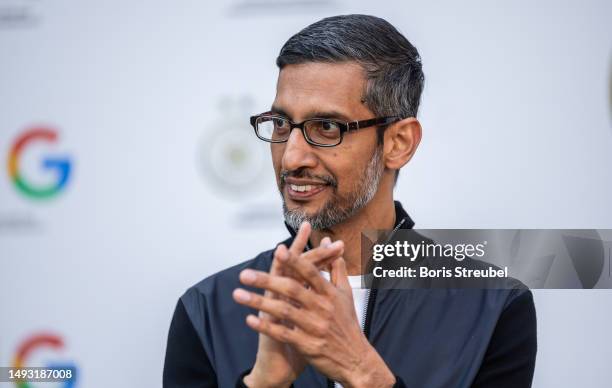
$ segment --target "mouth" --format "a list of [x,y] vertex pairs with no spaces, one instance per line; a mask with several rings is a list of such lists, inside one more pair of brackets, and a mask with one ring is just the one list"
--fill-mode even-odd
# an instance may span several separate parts
[[325,190],[329,186],[325,184],[307,184],[287,183],[285,187],[286,194],[290,199],[300,201],[311,199]]

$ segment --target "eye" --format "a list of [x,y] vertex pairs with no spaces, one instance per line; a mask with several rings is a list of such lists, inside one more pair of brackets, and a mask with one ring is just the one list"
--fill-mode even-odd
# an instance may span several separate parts
[[326,132],[334,132],[339,131],[340,127],[339,127],[338,123],[330,121],[324,121],[322,124],[322,129]]
[[274,126],[278,129],[286,129],[289,124],[288,119],[278,117],[273,119],[274,123]]

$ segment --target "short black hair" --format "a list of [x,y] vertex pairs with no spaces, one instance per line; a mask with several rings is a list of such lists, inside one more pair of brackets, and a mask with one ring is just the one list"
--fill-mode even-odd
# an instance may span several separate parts
[[281,69],[286,65],[310,62],[339,62],[354,61],[362,65],[367,74],[368,87],[364,95],[367,106],[377,115],[397,115],[401,117],[416,117],[424,84],[421,60],[417,49],[392,25],[383,19],[374,16],[353,14],[328,17],[310,25],[291,37],[283,46],[276,61],[277,66]]

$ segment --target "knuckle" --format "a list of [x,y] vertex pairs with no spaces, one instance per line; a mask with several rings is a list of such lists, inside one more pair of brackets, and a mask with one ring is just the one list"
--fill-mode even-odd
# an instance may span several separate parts
[[333,292],[328,295],[328,300],[329,302],[332,306],[337,304],[339,301],[338,293],[334,292]]
[[326,336],[330,328],[329,322],[325,321],[318,321],[314,326],[315,335],[319,336],[317,337],[322,337]]
[[280,314],[283,319],[288,319],[292,316],[293,308],[292,306],[286,303],[281,307],[281,309]]
[[259,326],[260,328],[263,332],[268,333],[270,328],[269,321],[268,323],[267,319],[261,319],[264,318],[260,313],[260,321]]
[[315,355],[324,354],[325,350],[325,341],[319,340],[315,340],[317,341],[313,341],[313,352]]
[[320,328],[323,335],[325,335],[330,331],[331,327],[329,321],[323,321],[320,323],[321,327]]
[[287,342],[290,336],[288,328],[283,326],[279,331],[278,334],[279,339],[284,342]]
[[254,282],[254,285],[259,287],[262,286],[267,286],[269,282],[269,278],[268,274],[264,273],[258,273],[256,278]]
[[297,283],[293,282],[289,282],[287,289],[287,291],[288,295],[292,298],[297,298],[300,294],[301,290],[299,289],[301,288]]
[[262,306],[263,304],[263,299],[261,296],[254,294],[252,295],[251,296],[251,306],[258,308]]
[[303,350],[304,354],[310,357],[315,356],[316,354],[315,346],[314,346],[313,342],[309,342],[303,346]]
[[321,299],[319,305],[319,306],[321,310],[325,315],[325,317],[330,317],[333,312],[334,306],[332,305],[334,304],[329,301],[325,299]]
[[305,267],[305,275],[309,278],[314,278],[319,276],[318,272],[314,266],[312,265],[308,265],[306,266]]

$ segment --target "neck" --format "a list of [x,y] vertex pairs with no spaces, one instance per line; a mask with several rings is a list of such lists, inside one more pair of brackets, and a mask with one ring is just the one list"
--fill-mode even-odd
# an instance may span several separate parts
[[357,212],[354,216],[347,220],[328,229],[322,230],[314,230],[311,235],[310,242],[313,247],[319,246],[321,239],[327,236],[333,241],[340,240],[344,241],[344,253],[343,257],[347,264],[347,270],[349,275],[359,275],[362,273],[361,258],[361,233],[368,230],[383,229],[388,230],[393,228],[395,223],[395,209],[392,195],[383,195],[379,192],[368,204]]

